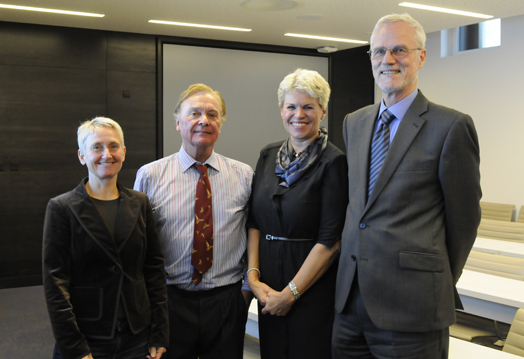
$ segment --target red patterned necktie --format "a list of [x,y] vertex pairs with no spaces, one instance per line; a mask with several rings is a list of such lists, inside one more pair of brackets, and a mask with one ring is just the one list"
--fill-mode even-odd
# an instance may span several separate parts
[[213,238],[212,197],[211,189],[207,172],[207,166],[195,164],[195,168],[200,172],[200,177],[197,184],[195,206],[195,216],[194,237],[191,264],[194,267],[192,279],[193,283],[197,285],[201,282],[203,274],[211,267],[213,260]]

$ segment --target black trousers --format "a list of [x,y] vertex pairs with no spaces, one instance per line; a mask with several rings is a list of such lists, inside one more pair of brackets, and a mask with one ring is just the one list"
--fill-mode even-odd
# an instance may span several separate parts
[[248,308],[241,290],[241,282],[235,284],[216,288],[210,290],[193,292],[181,290],[173,285],[168,285],[168,297],[170,332],[170,345],[165,355],[170,359],[243,359],[245,328]]

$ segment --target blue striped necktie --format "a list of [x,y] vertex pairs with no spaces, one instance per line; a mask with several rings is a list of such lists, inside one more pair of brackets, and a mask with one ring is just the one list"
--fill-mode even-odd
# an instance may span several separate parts
[[390,136],[390,132],[389,125],[395,117],[387,108],[381,115],[381,123],[374,135],[371,146],[371,156],[369,177],[368,198],[369,198],[372,192],[374,184],[377,178],[389,148]]

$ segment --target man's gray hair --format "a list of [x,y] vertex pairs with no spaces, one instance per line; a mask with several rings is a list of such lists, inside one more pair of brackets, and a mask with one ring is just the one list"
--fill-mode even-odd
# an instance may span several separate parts
[[370,39],[370,47],[374,46],[373,45],[373,37],[376,31],[383,25],[387,23],[404,22],[411,26],[415,31],[415,40],[419,48],[425,48],[426,36],[423,28],[418,21],[417,21],[407,13],[403,14],[393,14],[387,15],[379,19],[374,29]]

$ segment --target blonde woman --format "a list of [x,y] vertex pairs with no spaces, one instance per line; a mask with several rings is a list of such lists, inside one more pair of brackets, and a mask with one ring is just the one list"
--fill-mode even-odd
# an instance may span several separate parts
[[337,269],[333,264],[337,259],[339,242],[344,222],[347,201],[347,168],[345,155],[328,141],[327,131],[319,126],[326,114],[330,91],[328,83],[315,71],[299,69],[283,79],[278,91],[279,105],[284,126],[290,137],[286,141],[270,144],[262,150],[256,169],[250,206],[248,249],[249,260],[248,279],[249,285],[259,302],[259,326],[261,353],[263,359],[305,358],[330,359],[336,273]]

